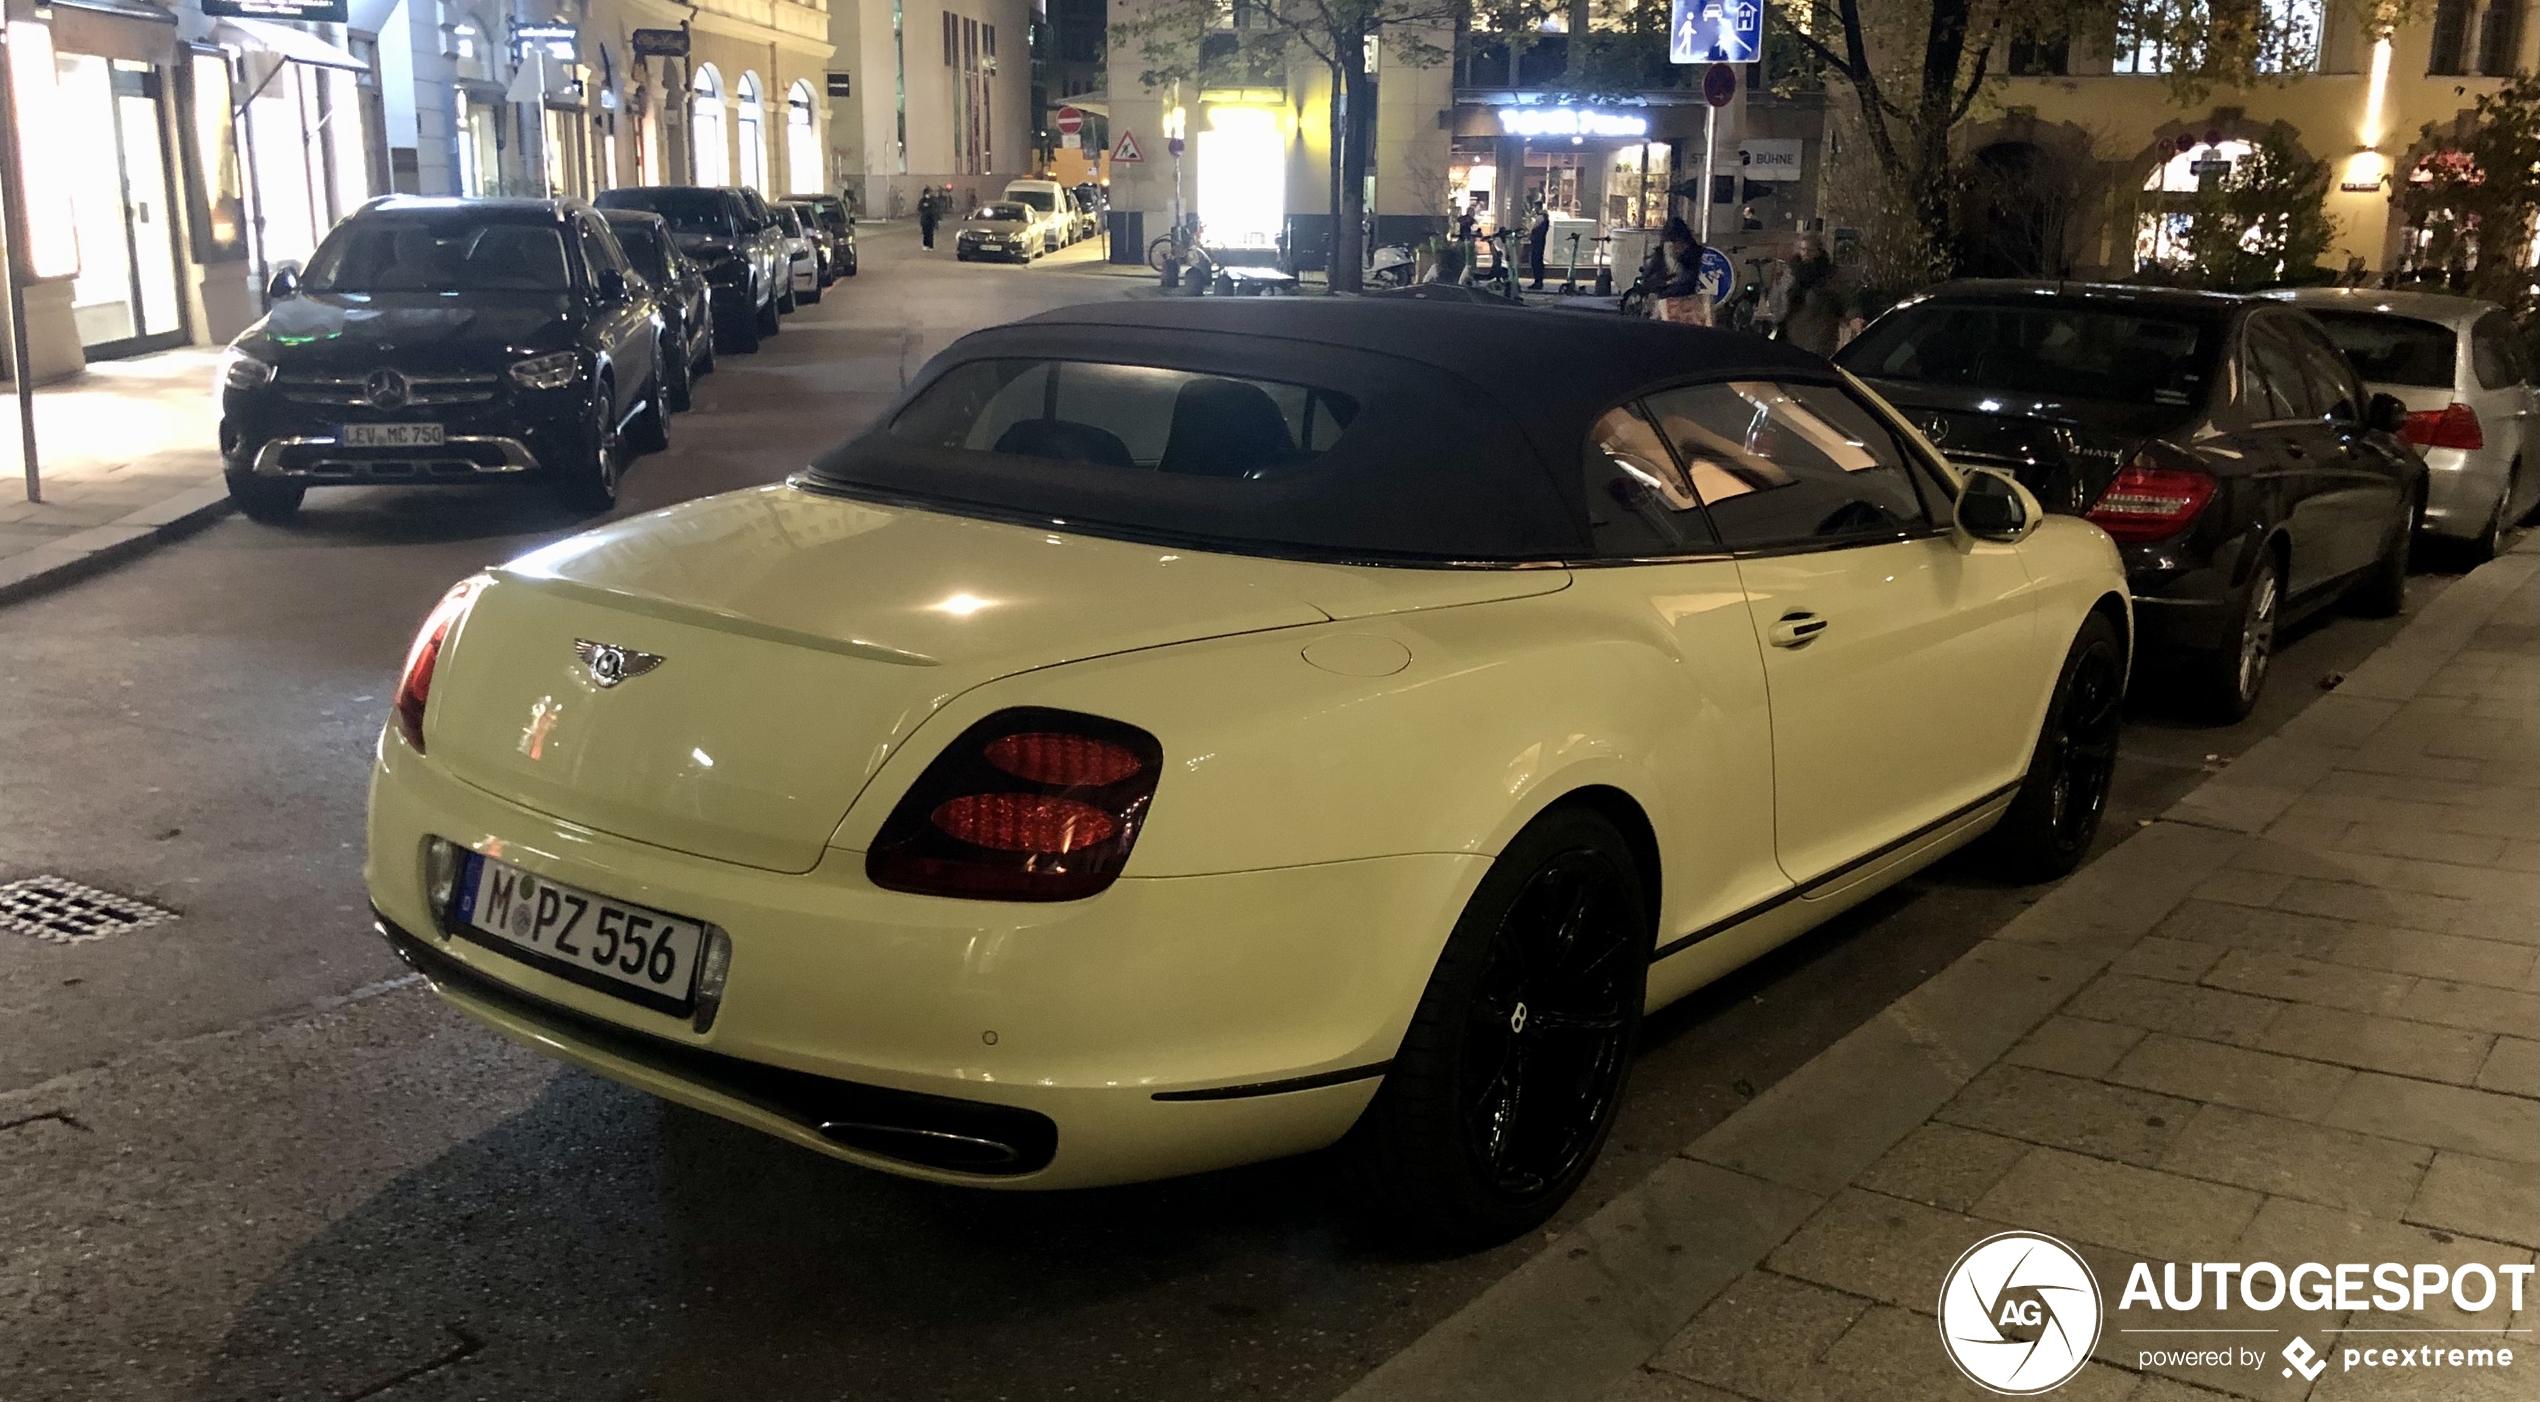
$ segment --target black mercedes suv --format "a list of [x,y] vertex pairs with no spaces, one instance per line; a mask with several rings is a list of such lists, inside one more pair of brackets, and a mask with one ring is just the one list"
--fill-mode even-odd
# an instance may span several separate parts
[[461,200],[391,196],[372,201],[336,225],[301,270],[275,274],[270,312],[231,342],[219,368],[220,441],[229,493],[241,511],[262,522],[287,520],[310,485],[476,483],[542,475],[565,504],[592,513],[612,506],[626,457],[666,446],[668,414],[661,367],[672,354],[656,294],[631,268],[599,213],[576,200]]
[[595,202],[603,209],[646,210],[660,215],[669,226],[681,252],[705,269],[711,288],[718,345],[738,353],[755,353],[762,337],[776,335],[781,328],[780,313],[791,310],[791,280],[784,239],[769,216],[747,191],[726,187],[646,186],[613,189],[599,193]]

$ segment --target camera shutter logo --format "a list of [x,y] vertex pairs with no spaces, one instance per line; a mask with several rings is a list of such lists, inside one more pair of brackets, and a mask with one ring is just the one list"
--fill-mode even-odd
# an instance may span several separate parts
[[2087,1264],[2062,1241],[2029,1232],[2007,1232],[1981,1240],[1960,1257],[1945,1277],[1939,1304],[1939,1328],[1946,1353],[1971,1382],[1999,1394],[2021,1396],[2047,1392],[2070,1380],[2088,1360],[2102,1324],[2100,1292]]

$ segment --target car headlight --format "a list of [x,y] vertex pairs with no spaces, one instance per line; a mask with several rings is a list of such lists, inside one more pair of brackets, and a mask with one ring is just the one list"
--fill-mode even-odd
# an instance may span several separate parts
[[525,359],[513,364],[508,371],[514,381],[524,387],[537,390],[561,389],[575,383],[582,371],[578,352],[567,350]]
[[219,386],[226,389],[248,391],[259,389],[271,383],[275,375],[275,367],[233,346],[225,349],[220,361],[216,381]]

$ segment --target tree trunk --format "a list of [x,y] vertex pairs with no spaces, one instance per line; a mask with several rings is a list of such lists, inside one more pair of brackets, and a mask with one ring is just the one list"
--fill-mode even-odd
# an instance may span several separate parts
[[1336,133],[1334,158],[1339,164],[1338,198],[1335,204],[1331,263],[1327,275],[1329,288],[1336,292],[1359,292],[1365,256],[1363,234],[1365,191],[1374,85],[1365,71],[1365,35],[1335,35],[1339,70],[1335,75]]

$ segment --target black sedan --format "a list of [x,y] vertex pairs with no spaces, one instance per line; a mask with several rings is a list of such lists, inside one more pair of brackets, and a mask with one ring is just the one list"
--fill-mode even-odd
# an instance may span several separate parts
[[2235,721],[2255,706],[2279,629],[2305,613],[2343,599],[2359,612],[2388,616],[2403,605],[2411,528],[2426,493],[2423,461],[2394,436],[2405,409],[2387,396],[2368,396],[2345,360],[2310,316],[2268,299],[2135,287],[1988,280],[1945,284],[1886,313],[1834,357],[1901,409],[1957,464],[2010,471],[2050,509],[2087,516],[2117,541],[2127,568],[2145,660],[2181,663],[2187,700],[2212,717]]
[[683,412],[691,407],[693,378],[713,371],[715,354],[710,288],[702,269],[678,250],[664,220],[646,211],[608,210],[603,214],[634,270],[656,291],[664,320],[666,356],[663,367],[665,391],[671,409]]
[[789,269],[783,234],[744,191],[729,188],[689,186],[623,187],[601,192],[594,201],[603,209],[647,210],[663,216],[682,252],[704,268],[710,285],[719,346],[737,353],[755,353],[762,338],[779,333],[782,313],[792,309]]
[[220,442],[229,494],[243,513],[268,523],[291,517],[311,485],[475,483],[541,475],[567,506],[592,513],[613,505],[626,456],[666,446],[668,409],[662,367],[671,357],[659,302],[631,268],[598,212],[576,200],[462,200],[391,197],[373,201],[335,226],[300,272],[275,275],[272,310],[231,342],[220,368]]

